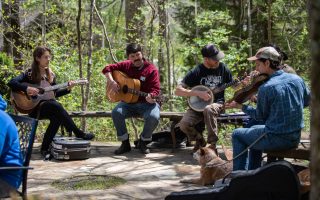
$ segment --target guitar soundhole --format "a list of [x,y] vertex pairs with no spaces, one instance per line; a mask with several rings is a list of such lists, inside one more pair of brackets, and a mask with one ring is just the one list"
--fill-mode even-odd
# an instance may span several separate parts
[[42,88],[38,88],[39,90],[39,94],[44,94],[45,90]]
[[128,86],[126,85],[124,85],[122,89],[122,91],[124,94],[128,93]]

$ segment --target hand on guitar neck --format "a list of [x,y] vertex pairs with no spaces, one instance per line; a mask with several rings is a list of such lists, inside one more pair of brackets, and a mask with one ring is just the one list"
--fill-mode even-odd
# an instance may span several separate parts
[[[26,92],[27,90],[27,95],[32,96],[37,96],[39,94],[43,94],[45,92],[44,89],[40,88],[37,88],[32,86],[28,86]],[[72,80],[68,82],[67,90],[68,88],[69,92],[77,83],[74,81]]]

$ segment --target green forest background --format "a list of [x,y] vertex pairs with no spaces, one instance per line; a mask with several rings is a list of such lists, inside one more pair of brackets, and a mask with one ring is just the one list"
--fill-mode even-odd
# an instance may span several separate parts
[[[9,101],[9,88],[5,85],[11,78],[17,75],[30,66],[32,59],[32,50],[39,45],[46,45],[54,51],[54,58],[51,63],[51,67],[56,74],[60,83],[86,77],[89,81],[89,85],[83,87],[75,87],[72,93],[59,99],[67,111],[110,111],[116,105],[107,101],[105,97],[105,78],[100,71],[107,64],[126,59],[124,49],[129,42],[138,42],[142,44],[144,51],[144,56],[152,62],[159,68],[161,81],[162,93],[169,97],[169,101],[161,107],[163,111],[185,111],[187,107],[186,99],[172,95],[175,87],[187,72],[202,61],[200,53],[201,47],[209,43],[214,43],[227,54],[223,61],[233,72],[234,78],[254,69],[254,65],[246,60],[261,47],[271,43],[276,44],[288,55],[289,59],[285,62],[294,68],[298,74],[310,85],[310,31],[308,15],[308,4],[306,0],[172,0],[95,0],[88,1],[36,0],[15,1],[10,0],[0,0],[1,9],[0,22],[0,93]],[[85,122],[76,121],[79,125],[96,134],[96,140],[112,141],[116,139],[112,119],[95,118],[89,119]],[[140,132],[143,122],[136,118],[134,122],[128,122],[129,132]],[[305,132],[310,132],[310,111],[305,109]],[[157,129],[165,129],[170,126],[168,121],[163,120]],[[224,135],[231,132],[234,127],[224,127],[219,133]],[[40,124],[38,136],[44,131],[47,124],[45,121]],[[227,90],[227,99],[232,97],[233,90]],[[13,108],[9,106],[9,111],[13,113]]]

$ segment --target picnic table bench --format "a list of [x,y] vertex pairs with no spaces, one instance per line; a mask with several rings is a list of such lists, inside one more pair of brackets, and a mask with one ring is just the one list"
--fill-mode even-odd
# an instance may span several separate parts
[[[161,111],[160,114],[160,118],[165,118],[169,119],[171,123],[170,127],[170,131],[172,140],[172,149],[174,150],[176,147],[176,135],[174,129],[176,125],[182,118],[185,113],[186,112],[179,112]],[[242,125],[244,121],[248,120],[250,117],[241,112],[237,112],[239,113],[224,113],[220,115],[217,119],[219,124],[220,123],[238,125]],[[111,111],[73,111],[69,112],[70,117],[82,118],[86,118],[105,117],[110,117],[111,119]]]

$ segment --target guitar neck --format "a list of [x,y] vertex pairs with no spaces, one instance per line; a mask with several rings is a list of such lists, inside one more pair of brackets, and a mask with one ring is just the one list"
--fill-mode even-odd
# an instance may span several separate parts
[[131,88],[128,88],[128,93],[129,93],[140,96],[146,97],[148,94],[148,93],[140,91],[135,90]]
[[237,79],[234,80],[228,83],[224,84],[221,86],[217,88],[215,88],[212,90],[213,94],[219,93],[220,92],[231,86],[232,86],[239,82]]
[[59,84],[51,86],[45,87],[44,90],[46,92],[52,91],[57,89],[69,87],[67,86],[69,85],[68,82],[65,83]]

